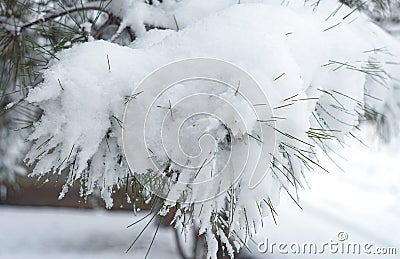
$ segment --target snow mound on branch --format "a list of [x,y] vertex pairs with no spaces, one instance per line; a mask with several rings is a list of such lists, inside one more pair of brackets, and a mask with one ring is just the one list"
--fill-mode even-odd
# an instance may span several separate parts
[[[256,192],[240,192],[240,187],[236,186],[235,197],[236,209],[227,208],[225,195],[207,203],[194,206],[194,215],[200,215],[202,233],[206,233],[209,244],[215,243],[215,234],[211,231],[216,221],[210,222],[214,215],[222,210],[234,221],[230,229],[236,234],[235,248],[243,246],[241,242],[254,233],[261,223],[260,217],[269,214],[272,206],[279,204],[279,194],[281,187],[291,194],[301,183],[304,167],[318,166],[314,159],[314,146],[320,146],[325,150],[334,150],[337,146],[337,140],[341,141],[359,122],[360,116],[365,110],[383,112],[388,104],[378,100],[388,100],[394,83],[392,77],[400,74],[393,62],[400,52],[391,38],[362,15],[343,6],[339,8],[333,1],[323,1],[316,11],[295,1],[294,7],[284,7],[272,4],[247,4],[233,5],[223,10],[219,7],[198,16],[198,21],[190,23],[179,32],[154,30],[140,34],[138,40],[140,44],[133,44],[132,48],[118,46],[109,42],[99,41],[82,44],[60,53],[44,75],[44,83],[30,91],[28,101],[37,104],[43,111],[43,116],[35,125],[35,130],[29,139],[35,143],[27,157],[28,164],[37,163],[32,175],[43,176],[49,173],[60,174],[65,169],[69,169],[69,176],[61,197],[75,180],[80,180],[86,188],[82,195],[90,194],[99,186],[108,207],[112,206],[112,191],[115,184],[121,184],[129,171],[122,151],[121,122],[126,102],[138,83],[152,71],[168,63],[190,57],[210,57],[225,60],[238,66],[253,76],[263,88],[274,111],[278,145],[274,154],[273,174],[265,178]],[[210,255],[215,256],[216,251],[212,248]],[[178,215],[177,222],[184,219]]]

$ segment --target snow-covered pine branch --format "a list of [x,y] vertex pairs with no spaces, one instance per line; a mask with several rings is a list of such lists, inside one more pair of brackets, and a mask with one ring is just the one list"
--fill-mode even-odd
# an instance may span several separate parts
[[[390,111],[390,115],[397,119],[398,107],[395,101],[397,81],[400,72],[397,61],[400,54],[399,44],[362,14],[332,0],[321,1],[318,7],[305,5],[303,0],[293,1],[282,7],[279,1],[219,1],[188,1],[168,1],[150,6],[141,1],[113,1],[110,10],[121,14],[122,21],[115,37],[127,26],[135,31],[136,39],[129,47],[122,47],[113,43],[99,40],[81,44],[60,52],[44,73],[44,82],[30,91],[27,100],[41,108],[43,114],[29,139],[34,144],[27,156],[28,165],[35,165],[32,176],[47,177],[53,174],[68,173],[68,178],[60,196],[63,197],[75,181],[81,181],[82,195],[89,195],[99,188],[107,206],[112,207],[112,190],[121,186],[130,174],[122,149],[121,124],[126,102],[141,96],[133,90],[149,73],[170,62],[193,57],[210,57],[228,61],[247,71],[259,82],[273,107],[277,141],[271,172],[263,179],[259,189],[242,191],[240,181],[228,192],[211,201],[193,204],[179,204],[174,223],[190,228],[191,224],[183,214],[189,213],[200,222],[200,234],[206,234],[209,256],[215,259],[220,239],[231,256],[243,246],[262,224],[262,217],[272,213],[279,202],[280,191],[284,189],[296,202],[296,189],[302,186],[304,174],[311,168],[324,167],[316,160],[318,147],[328,153],[337,151],[347,135],[365,118],[376,118]],[[165,214],[175,203],[166,201],[159,214]],[[164,28],[148,30],[147,24],[152,24]],[[147,172],[134,172],[141,175]]]

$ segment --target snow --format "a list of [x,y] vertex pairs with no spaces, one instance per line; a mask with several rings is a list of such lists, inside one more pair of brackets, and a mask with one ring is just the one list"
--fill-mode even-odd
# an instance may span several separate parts
[[[147,222],[140,223],[131,228],[125,228],[130,224],[141,218],[145,213],[134,216],[132,212],[108,212],[101,210],[87,210],[19,207],[12,207],[2,206],[0,215],[1,221],[0,225],[1,237],[0,257],[12,259],[21,258],[130,258],[144,258],[155,229],[154,227],[148,229],[135,245],[131,252],[125,253],[131,243]],[[165,229],[159,232],[155,240],[155,245],[150,252],[150,258],[160,258],[165,252],[176,258],[177,257],[173,234],[171,229]]]
[[110,3],[108,8],[111,12],[119,17],[122,17],[122,21],[116,35],[123,31],[126,27],[130,27],[135,32],[136,36],[140,36],[146,33],[146,25],[150,24],[156,27],[167,28],[171,27],[173,23],[173,18],[166,13],[162,8],[157,8],[147,4],[143,1],[125,0],[115,0]]
[[[315,142],[323,148],[337,149],[337,142],[310,139],[307,132],[311,128],[323,128],[330,131],[332,138],[341,140],[359,124],[360,114],[364,105],[383,113],[388,106],[396,114],[397,104],[392,100],[395,83],[394,77],[400,73],[397,67],[390,64],[400,52],[397,42],[371,23],[367,17],[343,6],[333,14],[338,5],[335,1],[322,1],[315,12],[302,1],[295,1],[286,7],[279,2],[236,4],[231,0],[211,4],[205,8],[195,8],[196,14],[190,15],[189,6],[197,6],[201,1],[184,1],[174,4],[172,0],[159,5],[160,9],[146,5],[140,1],[128,1],[119,7],[120,1],[112,1],[111,11],[122,14],[123,21],[119,31],[130,25],[137,33],[138,42],[126,47],[103,41],[95,41],[75,46],[57,54],[59,61],[54,60],[44,74],[44,83],[30,91],[27,100],[39,106],[44,112],[29,140],[35,143],[27,157],[28,165],[36,164],[32,176],[44,177],[48,174],[61,174],[65,168],[70,170],[67,182],[60,195],[65,195],[69,185],[78,180],[89,189],[81,191],[88,196],[98,187],[108,207],[112,206],[111,194],[115,185],[120,185],[128,171],[127,162],[123,156],[121,133],[122,127],[121,122],[127,97],[137,94],[136,87],[148,74],[164,65],[181,59],[197,57],[209,57],[228,61],[248,72],[262,87],[263,93],[274,111],[274,117],[285,118],[276,121],[277,135],[277,144],[274,155],[277,169],[293,168],[293,176],[302,180],[305,159],[313,159],[309,143]],[[287,175],[270,173],[264,178],[256,191],[250,191],[236,186],[238,208],[231,217],[234,221],[233,228],[243,240],[247,236],[246,221],[257,222],[249,230],[252,235],[260,224],[259,205],[264,216],[269,210],[265,204],[259,204],[264,197],[270,199],[275,207],[278,203],[281,188],[293,192]],[[226,208],[224,196],[209,202],[199,217],[202,224],[201,229],[207,234],[210,246],[215,241],[211,234],[212,214]],[[159,152],[163,147],[153,138],[155,152],[160,164],[169,164],[168,158]],[[168,93],[162,98],[170,100],[192,92],[181,87],[180,94]],[[155,25],[171,29],[166,31],[154,30],[146,33],[145,26],[150,21]],[[244,147],[246,142],[241,135],[236,134],[238,147]],[[383,103],[366,97],[369,92],[388,102]],[[140,123],[133,124],[129,131],[139,132],[143,130]],[[152,129],[159,129],[159,120],[155,119],[149,122]],[[220,136],[221,130],[217,124],[209,130]],[[211,122],[210,118],[203,123],[199,118],[198,123],[200,129]],[[193,147],[188,136],[182,146]],[[390,53],[375,50],[386,46]],[[209,85],[207,90],[212,93],[216,89]],[[259,147],[255,146],[250,152],[257,153]],[[218,115],[218,107],[210,106],[214,111]],[[233,115],[233,120],[241,120],[240,116]],[[174,16],[178,24],[178,32],[173,20]],[[248,132],[257,131],[254,125]],[[209,255],[215,255],[216,250],[211,250]],[[195,206],[195,210],[199,212],[200,206]],[[234,172],[239,167],[232,166]],[[181,178],[190,176],[182,174]]]
[[[370,147],[365,146],[356,140],[350,140],[351,145],[339,154],[348,160],[341,163],[344,173],[331,163],[324,161],[330,170],[329,174],[320,170],[315,172],[312,177],[307,178],[311,189],[300,192],[302,211],[286,196],[282,197],[282,202],[278,208],[277,225],[270,219],[265,220],[265,229],[254,238],[255,242],[264,242],[266,237],[271,242],[297,242],[301,244],[305,242],[314,242],[318,245],[331,240],[338,241],[338,233],[342,231],[348,233],[348,242],[363,244],[367,241],[377,247],[393,247],[397,249],[397,255],[385,255],[386,258],[398,258],[400,239],[397,234],[400,230],[400,224],[398,220],[400,213],[400,178],[399,169],[397,165],[400,158],[398,143],[390,147],[383,147],[378,143],[374,141],[373,130],[364,128],[366,134],[362,134],[361,140]],[[382,258],[383,255],[344,255],[325,253],[322,258]],[[284,255],[276,253],[270,258],[310,258],[310,255]],[[269,253],[259,257],[264,259]]]
[[[28,101],[39,104],[45,113],[43,119],[36,126],[36,132],[29,138],[36,141],[38,146],[52,137],[43,150],[32,149],[32,153],[28,155],[30,162],[41,159],[33,174],[42,174],[50,171],[59,172],[66,167],[71,160],[77,158],[75,179],[79,179],[88,166],[86,162],[106,149],[104,137],[111,126],[112,136],[109,142],[111,151],[116,154],[120,145],[118,124],[115,118],[122,119],[124,98],[132,93],[134,87],[143,77],[156,68],[168,62],[186,57],[207,56],[219,58],[233,62],[247,71],[258,80],[268,94],[268,98],[273,108],[285,104],[284,99],[297,94],[299,99],[313,96],[318,86],[326,90],[334,89],[363,103],[364,74],[344,69],[335,71],[320,68],[330,60],[344,60],[350,64],[358,60],[368,60],[370,55],[359,51],[377,47],[372,33],[383,34],[373,27],[365,36],[355,37],[353,25],[344,24],[340,30],[322,32],[328,25],[315,21],[325,17],[302,10],[303,14],[278,6],[262,4],[234,5],[228,9],[201,21],[186,29],[168,36],[158,44],[144,49],[131,49],[100,41],[80,45],[58,54],[59,62],[55,62],[45,73],[45,83],[29,92]],[[289,107],[275,111],[275,116],[284,117],[289,119],[278,123],[279,129],[303,139],[307,138],[305,133],[309,127],[308,116],[316,103],[304,101],[299,101]],[[339,120],[344,121],[346,125],[340,124],[319,110],[325,122],[334,129],[342,130],[341,137],[356,124],[357,116],[346,113],[338,113]],[[347,98],[336,96],[348,111],[353,111],[357,104]],[[321,96],[320,104],[330,111],[329,105],[333,102],[329,95]],[[279,27],[266,28],[258,23],[261,19],[269,24],[279,24]],[[64,160],[70,158],[56,169],[54,159]],[[56,147],[56,151],[48,156],[42,152]],[[236,42],[235,48],[226,48],[227,42]],[[284,71],[285,75],[274,83],[273,80]],[[102,177],[93,177],[92,183],[100,182]],[[118,168],[114,168],[117,172],[114,181],[122,174]],[[357,27],[364,25],[370,26],[366,21],[361,21]],[[355,87],[347,87],[347,81],[351,81]],[[304,39],[314,38],[312,43]],[[287,38],[286,32],[294,33]],[[114,156],[108,156],[112,160],[116,160]],[[113,162],[106,159],[107,165]]]
[[14,102],[11,102],[9,103],[5,106],[6,111],[7,110],[13,107],[15,104]]

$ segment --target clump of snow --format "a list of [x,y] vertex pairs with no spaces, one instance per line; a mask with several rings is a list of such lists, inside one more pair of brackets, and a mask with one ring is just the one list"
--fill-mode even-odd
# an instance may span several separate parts
[[[131,26],[139,38],[130,48],[103,41],[85,43],[59,53],[44,74],[44,83],[31,90],[27,100],[38,105],[43,111],[43,116],[35,125],[35,130],[29,138],[35,144],[27,156],[28,165],[36,164],[32,175],[61,174],[65,169],[69,169],[69,176],[61,197],[67,192],[68,186],[79,179],[87,189],[83,190],[85,195],[92,193],[97,186],[100,190],[109,208],[112,204],[111,194],[115,185],[120,185],[128,172],[127,164],[122,152],[121,121],[126,101],[143,78],[154,70],[170,62],[193,57],[208,57],[226,60],[245,70],[259,82],[273,107],[277,141],[272,173],[263,179],[257,191],[241,190],[241,181],[234,187],[234,192],[194,206],[193,215],[197,215],[201,223],[200,232],[207,235],[210,257],[216,257],[216,234],[223,240],[232,239],[237,247],[242,247],[261,225],[261,218],[271,212],[271,207],[279,204],[279,195],[282,188],[292,194],[300,186],[305,167],[318,167],[314,152],[316,145],[326,150],[335,150],[341,140],[359,124],[360,117],[366,109],[384,112],[387,106],[397,107],[391,100],[394,77],[400,74],[398,67],[393,63],[400,53],[395,41],[363,15],[333,1],[322,1],[316,10],[300,1],[294,1],[286,6],[280,6],[277,0],[264,3],[233,4],[237,1],[225,1],[202,8],[192,8],[200,1],[171,1],[150,7],[140,1],[127,1],[121,6],[117,5],[122,1],[113,1],[110,8],[123,16],[123,26]],[[226,237],[211,230],[223,220],[217,216],[223,210],[232,223],[229,228],[233,236]],[[146,32],[145,25],[148,21],[172,30],[153,30]],[[179,15],[179,10],[186,14],[191,7],[195,15]],[[180,28],[176,31],[173,14]],[[381,102],[369,95],[380,96]],[[383,46],[389,51],[381,51]]]
[[[91,194],[98,183],[101,187],[103,197],[107,202],[107,206],[111,206],[112,202],[110,197],[114,185],[126,175],[126,167],[121,153],[120,130],[119,120],[122,119],[122,112],[124,108],[124,97],[129,96],[134,82],[134,75],[126,73],[126,69],[135,70],[135,66],[130,61],[134,59],[130,49],[113,44],[98,41],[90,44],[84,44],[72,49],[60,53],[59,58],[64,62],[55,62],[45,74],[45,83],[31,91],[28,98],[29,102],[41,103],[40,107],[45,111],[44,117],[36,126],[35,132],[30,136],[30,140],[35,140],[35,146],[27,156],[32,162],[38,160],[32,175],[43,175],[48,172],[60,174],[63,169],[69,168],[73,171],[68,180],[68,184],[72,184],[77,179],[87,179],[87,194]],[[80,76],[76,77],[72,75],[79,71]],[[81,107],[81,103],[85,103],[89,106]],[[60,113],[60,109],[66,112]],[[51,150],[51,154],[46,154]]]
[[122,17],[122,21],[120,26],[117,32],[117,34],[127,27],[130,27],[138,37],[146,33],[146,25],[150,24],[156,27],[168,28],[172,25],[174,21],[172,16],[168,15],[162,8],[157,8],[147,4],[142,0],[137,1],[135,0],[115,0],[110,3],[108,8],[113,14],[119,17]]
[[[93,36],[91,36],[92,27],[92,23],[88,22],[84,22],[86,23],[81,24],[81,30],[83,35],[88,38],[88,41],[92,41],[94,40]],[[68,44],[65,45],[68,46]]]

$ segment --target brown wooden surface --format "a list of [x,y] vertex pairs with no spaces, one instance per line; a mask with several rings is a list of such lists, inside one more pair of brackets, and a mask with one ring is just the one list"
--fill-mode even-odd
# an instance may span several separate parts
[[[63,181],[57,182],[53,181],[48,183],[38,182],[37,179],[25,177],[17,177],[16,184],[6,186],[7,189],[5,197],[0,197],[0,205],[31,206],[69,207],[72,208],[104,208],[105,204],[101,198],[92,195],[85,200],[84,198],[79,196],[79,185],[77,184],[71,187],[65,197],[59,201],[58,197],[63,185]],[[124,190],[119,190],[114,195],[114,205],[112,209],[118,210],[123,209],[127,210],[132,209],[132,204],[127,204],[124,198]]]

